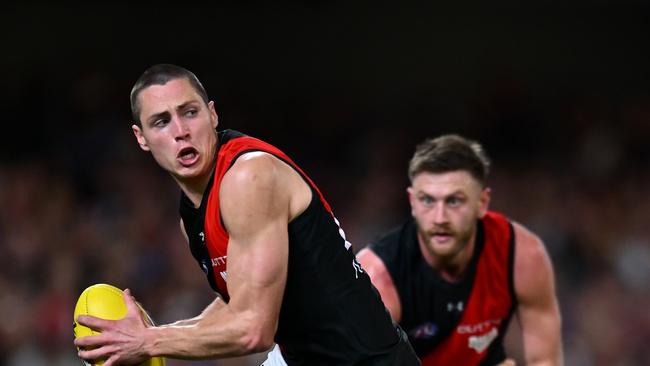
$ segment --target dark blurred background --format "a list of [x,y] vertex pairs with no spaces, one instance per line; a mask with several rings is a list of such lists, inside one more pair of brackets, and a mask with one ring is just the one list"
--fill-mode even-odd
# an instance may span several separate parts
[[[220,115],[220,128],[232,128],[271,142],[292,156],[323,190],[356,251],[407,216],[406,166],[416,144],[426,138],[453,131],[481,141],[494,161],[492,207],[533,229],[544,240],[556,268],[558,293],[562,314],[566,365],[646,365],[650,356],[650,195],[650,70],[650,7],[646,3],[598,1],[578,6],[548,3],[444,7],[401,4],[221,5],[182,3],[167,5],[0,5],[0,64],[4,70],[0,99],[3,137],[0,150],[0,365],[78,365],[72,342],[72,313],[78,294],[91,283],[103,282],[130,288],[159,323],[197,314],[213,297],[203,276],[193,261],[178,230],[178,188],[132,138],[128,97],[132,84],[145,69],[155,63],[176,63],[193,71],[202,80]],[[255,365],[256,357],[225,361],[193,362],[170,361],[169,365]],[[516,334],[508,339],[509,352],[521,362],[521,343]]]

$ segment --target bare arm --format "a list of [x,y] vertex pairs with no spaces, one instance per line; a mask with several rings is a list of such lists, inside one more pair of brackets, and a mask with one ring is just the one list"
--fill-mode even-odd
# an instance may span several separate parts
[[[151,356],[162,356],[192,359],[229,357],[257,352],[267,349],[272,345],[286,281],[288,256],[288,233],[287,225],[291,217],[292,199],[297,191],[286,170],[278,160],[267,155],[258,155],[253,158],[240,158],[224,177],[220,192],[222,216],[230,238],[228,249],[228,287],[231,300],[227,304],[218,298],[205,309],[202,314],[190,321],[149,328],[128,329],[139,342],[120,340],[120,332],[128,332],[124,329],[110,329],[95,337],[98,341],[78,342],[78,345],[92,346],[99,345],[104,347],[83,353],[84,359],[111,355],[105,366],[111,366],[119,362],[135,362]],[[118,321],[109,323],[114,326]],[[108,324],[102,323],[99,328]]]
[[370,276],[372,284],[376,287],[380,294],[383,302],[394,321],[399,322],[401,319],[401,305],[398,293],[396,289],[391,276],[382,260],[369,248],[364,248],[357,253],[357,259],[363,268],[367,273]]
[[540,239],[524,227],[518,224],[514,224],[516,241],[514,277],[515,290],[518,302],[517,316],[521,325],[526,365],[562,365],[561,326],[561,318],[558,303],[555,292],[555,280],[552,265],[544,246]]

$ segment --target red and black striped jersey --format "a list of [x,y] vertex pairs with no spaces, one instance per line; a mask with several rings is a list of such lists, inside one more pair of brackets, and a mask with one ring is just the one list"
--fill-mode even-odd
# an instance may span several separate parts
[[289,244],[288,272],[275,340],[281,347],[283,356],[289,365],[352,365],[362,360],[388,353],[399,344],[399,336],[376,290],[372,285],[369,278],[356,261],[352,249],[330,207],[316,186],[299,167],[280,150],[262,141],[231,130],[219,132],[219,146],[214,176],[205,193],[200,207],[196,210],[187,197],[182,194],[180,211],[189,240],[192,253],[205,273],[212,288],[228,302],[227,259],[229,236],[222,222],[219,203],[219,189],[223,176],[239,157],[248,152],[259,151],[268,153],[287,164],[300,174],[312,190],[312,199],[306,210],[288,224]]
[[418,242],[416,224],[412,217],[403,225],[369,246],[382,259],[390,274],[399,296],[402,309],[402,317],[400,324],[408,334],[411,343],[425,365],[494,365],[504,360],[503,338],[516,305],[513,277],[514,253],[514,235],[512,225],[503,215],[490,211],[478,223],[474,252],[466,273],[460,281],[452,283],[445,280],[424,260]]

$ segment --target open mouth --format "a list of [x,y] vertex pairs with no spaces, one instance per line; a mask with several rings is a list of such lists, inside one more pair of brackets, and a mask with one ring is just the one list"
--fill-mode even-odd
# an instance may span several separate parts
[[436,242],[440,242],[442,243],[450,241],[453,237],[452,233],[444,232],[435,232],[431,234],[431,236]]
[[199,156],[198,152],[195,148],[191,147],[186,147],[182,149],[178,153],[177,157],[178,161],[184,166],[189,166],[193,164],[198,160],[198,156]]

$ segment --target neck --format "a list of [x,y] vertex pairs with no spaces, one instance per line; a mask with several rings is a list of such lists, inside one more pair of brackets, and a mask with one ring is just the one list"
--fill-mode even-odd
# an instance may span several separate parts
[[204,174],[199,175],[195,177],[183,179],[177,176],[172,175],[172,176],[181,189],[193,204],[195,208],[200,207],[204,194],[208,186],[211,182],[211,178],[216,168],[216,153],[215,156],[210,163],[211,169]]
[[418,234],[418,240],[421,252],[426,262],[435,270],[440,274],[443,279],[452,282],[456,282],[462,278],[472,258],[475,246],[476,232],[475,228],[468,240],[463,246],[461,250],[448,256],[437,255],[433,253],[419,233]]
[[210,181],[212,174],[212,170],[211,173],[196,179],[188,180],[181,180],[175,177],[174,178],[178,184],[181,189],[190,200],[193,204],[195,208],[198,208],[202,202],[203,196]]

